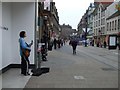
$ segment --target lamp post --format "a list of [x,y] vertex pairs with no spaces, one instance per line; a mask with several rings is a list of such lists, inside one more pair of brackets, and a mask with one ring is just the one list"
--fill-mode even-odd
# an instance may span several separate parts
[[88,9],[87,8],[86,13],[85,22],[86,20],[85,25],[86,25],[85,32],[85,47],[87,47],[87,31],[88,25],[90,21],[90,19],[88,23],[89,15],[90,15],[89,10],[90,12],[93,7],[92,3],[90,3],[90,5]]
[[88,18],[88,9],[86,12],[85,23],[86,27],[85,25],[85,47],[87,47],[87,29],[88,25],[87,27],[88,21],[87,22]]

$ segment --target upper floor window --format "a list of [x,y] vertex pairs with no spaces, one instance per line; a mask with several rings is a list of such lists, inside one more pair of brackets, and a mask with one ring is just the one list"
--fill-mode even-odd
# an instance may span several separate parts
[[103,19],[101,19],[101,25],[103,25]]
[[105,25],[105,18],[103,18],[103,25]]
[[112,30],[114,30],[114,21],[112,21]]
[[96,22],[96,28],[97,26],[97,20]]
[[118,19],[118,31],[120,28],[120,19]]
[[98,10],[100,13],[100,6]]
[[109,23],[107,23],[107,32],[109,29]]
[[116,31],[117,24],[117,20],[115,20],[115,29]]
[[100,19],[99,21],[99,27],[100,25]]
[[96,23],[94,21],[94,27],[96,27]]
[[110,23],[110,32],[111,30],[111,21]]

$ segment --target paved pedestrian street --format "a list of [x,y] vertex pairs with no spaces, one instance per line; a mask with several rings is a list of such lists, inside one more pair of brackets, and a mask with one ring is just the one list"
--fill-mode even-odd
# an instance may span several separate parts
[[118,64],[118,55],[114,53],[117,53],[116,49],[111,51],[103,48],[92,47],[90,45],[89,47],[79,46],[77,48],[77,54],[75,55],[72,54],[72,50],[71,46],[67,45],[66,45],[61,48],[56,50],[54,50],[48,53],[48,61],[46,62],[42,62],[42,67],[50,67],[50,72],[46,74],[44,74],[38,77],[34,76],[31,76],[31,77],[27,83],[26,82],[25,88],[117,88],[118,86]]

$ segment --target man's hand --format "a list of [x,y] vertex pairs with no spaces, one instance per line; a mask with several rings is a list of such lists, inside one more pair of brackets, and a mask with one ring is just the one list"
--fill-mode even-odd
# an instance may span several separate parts
[[31,40],[31,45],[33,45],[33,40]]

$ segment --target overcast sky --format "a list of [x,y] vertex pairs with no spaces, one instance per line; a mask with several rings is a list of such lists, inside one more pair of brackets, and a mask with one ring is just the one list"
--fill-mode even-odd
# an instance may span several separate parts
[[71,25],[73,29],[77,29],[77,26],[80,20],[86,11],[86,10],[90,4],[91,3],[95,2],[93,1],[95,0],[53,0],[55,3],[58,10],[59,20],[59,21],[62,26],[63,23]]

